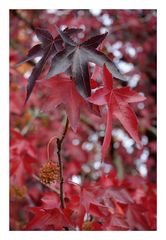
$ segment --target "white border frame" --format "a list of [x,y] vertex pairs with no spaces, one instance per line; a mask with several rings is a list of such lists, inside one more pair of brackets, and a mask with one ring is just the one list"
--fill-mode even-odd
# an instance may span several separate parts
[[[6,0],[1,3],[0,14],[0,84],[0,157],[1,155],[0,164],[0,233],[4,239],[21,240],[28,240],[32,237],[42,240],[48,238],[49,240],[56,239],[64,239],[73,240],[77,239],[85,240],[85,238],[94,237],[96,240],[101,239],[118,240],[122,238],[128,240],[132,239],[133,240],[151,240],[162,239],[165,234],[165,215],[166,211],[165,206],[165,198],[164,194],[165,189],[164,182],[164,177],[166,174],[164,140],[165,142],[166,126],[164,103],[166,94],[164,84],[166,84],[165,74],[166,62],[164,52],[166,55],[166,32],[164,24],[166,21],[166,16],[164,4],[164,0],[115,0],[117,1],[105,0],[101,1],[95,0],[90,1],[88,0],[80,1],[82,0],[41,0]],[[158,200],[157,231],[130,231],[126,232],[122,231],[73,232],[57,231],[9,231],[9,152],[9,148],[8,144],[9,140],[9,59],[9,9],[54,9],[52,8],[60,9],[90,9],[94,7],[100,9],[157,9],[158,23],[158,42],[157,46],[158,52],[157,76],[158,98],[158,108],[157,112],[158,116],[158,163],[158,167],[157,171],[158,175]]]

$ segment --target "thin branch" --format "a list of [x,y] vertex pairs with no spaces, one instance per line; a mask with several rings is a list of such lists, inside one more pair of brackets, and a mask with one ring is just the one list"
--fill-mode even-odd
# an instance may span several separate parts
[[67,117],[64,130],[61,138],[57,138],[57,153],[59,165],[60,171],[60,195],[61,207],[64,208],[65,208],[64,197],[63,185],[64,181],[63,176],[63,163],[61,157],[61,149],[63,141],[67,132],[68,127],[69,123],[69,121]]
[[18,10],[11,10],[11,13],[16,17],[22,21],[30,28],[34,31],[35,29],[34,25],[28,20],[19,13]]

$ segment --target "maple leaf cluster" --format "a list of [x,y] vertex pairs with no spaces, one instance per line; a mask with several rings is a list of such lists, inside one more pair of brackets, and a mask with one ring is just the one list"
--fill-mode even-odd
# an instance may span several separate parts
[[[37,80],[41,73],[44,66],[51,56],[51,66],[47,75],[47,79],[62,73],[70,74],[70,77],[74,82],[79,94],[77,94],[74,86],[71,80],[62,78],[56,79],[46,83],[45,85],[51,85],[51,89],[49,91],[49,96],[46,102],[47,109],[52,107],[56,108],[59,104],[64,104],[67,113],[73,129],[76,131],[80,113],[80,105],[85,105],[85,101],[80,97],[82,96],[87,102],[87,97],[92,96],[88,100],[89,101],[94,104],[99,105],[108,104],[107,123],[104,141],[102,151],[102,158],[104,158],[109,147],[111,139],[112,125],[112,116],[115,115],[120,121],[125,128],[137,143],[140,143],[138,133],[137,118],[128,103],[137,102],[145,100],[145,97],[139,95],[128,87],[119,89],[113,89],[113,82],[112,75],[117,78],[123,80],[125,79],[118,70],[113,62],[104,54],[96,49],[106,36],[107,33],[95,36],[80,44],[73,41],[69,35],[75,33],[79,33],[81,29],[66,28],[63,32],[56,27],[57,31],[60,34],[54,38],[48,31],[41,29],[36,29],[36,34],[38,38],[42,43],[31,48],[28,54],[19,64],[29,61],[37,56],[41,56],[40,61],[35,66],[28,80],[26,102],[30,96]],[[104,87],[96,91],[96,93],[91,96],[91,91],[90,80],[88,68],[88,62],[92,62],[103,68],[104,75],[103,77]],[[65,47],[61,46],[63,41]]]
[[[11,77],[10,86],[10,187],[10,229],[15,230],[81,230],[85,231],[104,230],[156,230],[156,177],[155,102],[156,80],[155,63],[155,15],[153,10],[142,11],[114,10],[102,10],[97,17],[90,10],[58,10],[54,13],[44,10],[11,10],[11,26],[10,73]],[[48,159],[46,146],[52,137],[61,138],[67,113],[70,125],[62,146],[62,153],[64,181],[64,199],[65,209],[61,207],[60,201],[59,170],[56,145],[54,141],[50,144],[50,155]],[[125,72],[121,67],[122,62],[131,68]],[[66,26],[61,30],[55,26]],[[25,56],[21,61],[19,61],[21,55]],[[28,48],[30,48],[29,53],[25,55]],[[33,19],[33,25],[28,19]],[[107,21],[112,21],[109,26]]]

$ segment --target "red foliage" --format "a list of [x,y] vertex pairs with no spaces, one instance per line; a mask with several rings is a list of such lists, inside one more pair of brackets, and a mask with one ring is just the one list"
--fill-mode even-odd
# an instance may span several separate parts
[[113,81],[112,76],[105,65],[104,64],[103,73],[103,77],[104,87],[98,90],[90,97],[89,98],[90,102],[91,102],[98,105],[102,105],[106,104],[108,106],[107,121],[106,125],[105,136],[102,151],[102,157],[104,158],[107,151],[110,145],[112,130],[112,117],[115,116],[121,123],[128,132],[132,138],[136,141],[136,143],[140,144],[140,142],[138,134],[138,126],[137,119],[135,115],[135,114],[131,108],[128,103],[132,103],[142,101],[146,99],[145,97],[138,95],[138,93],[132,90],[128,87],[118,88],[113,89]]
[[[50,10],[10,10],[10,37],[11,41],[10,58],[10,134],[11,138],[10,145],[10,230],[81,230],[85,231],[106,230],[156,230],[156,68],[156,14],[154,10],[101,10],[96,16],[93,11],[85,10],[59,10],[50,12]],[[65,114],[68,116],[70,125],[61,147],[61,156],[63,163],[64,198],[65,208],[61,207],[59,180],[60,176],[57,153],[58,149],[58,141],[63,135]],[[62,61],[62,53],[68,43],[74,50],[72,58]],[[59,63],[59,75],[47,80],[45,78],[51,65],[55,76],[56,70]],[[16,68],[15,66],[32,46],[23,64]],[[63,26],[68,28],[65,33],[58,30],[58,37],[55,28],[55,24],[59,27]],[[121,81],[121,75],[116,68],[119,68],[127,80]],[[34,27],[38,27],[37,34],[40,42],[35,39]],[[57,59],[53,57],[58,48],[60,52]],[[31,95],[27,105],[23,107],[24,101]],[[43,57],[38,61],[33,59],[37,56]],[[50,31],[43,34],[41,28]],[[53,45],[59,46],[54,53]],[[46,39],[46,34],[51,40],[51,44]],[[141,102],[146,99],[139,92],[144,93],[147,101]],[[26,93],[27,78],[28,79],[27,98]],[[103,32],[108,32],[106,39]],[[33,18],[33,23],[28,21]],[[82,66],[87,68],[82,71]],[[75,44],[79,41],[83,44]],[[89,43],[93,45],[91,50]],[[91,62],[98,64],[94,66]],[[128,104],[132,103],[132,107]]]
[[84,99],[79,95],[76,89],[73,81],[68,78],[63,78],[53,77],[52,79],[45,81],[41,81],[43,82],[38,84],[42,89],[46,89],[46,99],[43,100],[41,108],[44,112],[49,112],[55,110],[58,105],[63,104],[64,107],[70,122],[72,129],[76,132],[80,116],[80,110],[84,108],[88,108],[88,106]]

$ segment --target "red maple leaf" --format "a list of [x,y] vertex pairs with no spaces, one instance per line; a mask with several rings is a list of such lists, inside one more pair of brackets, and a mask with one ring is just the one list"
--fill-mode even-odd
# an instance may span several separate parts
[[72,225],[70,222],[69,215],[70,217],[71,213],[70,209],[61,210],[60,208],[49,209],[45,209],[41,207],[34,207],[29,210],[34,214],[34,215],[32,219],[27,225],[25,230],[43,230],[41,229],[48,230],[65,230],[63,229],[67,226],[70,226],[72,229]]
[[34,150],[32,146],[28,140],[18,132],[14,130],[11,133],[10,152],[10,174],[12,183],[15,184],[20,187],[24,186],[26,177],[29,175],[32,175],[33,171],[33,169],[32,164],[34,167],[36,159],[36,155]]
[[102,148],[102,158],[104,158],[109,147],[110,146],[112,129],[112,120],[113,116],[117,118],[129,134],[136,142],[136,143],[140,144],[140,142],[138,132],[138,125],[137,118],[129,103],[133,103],[143,101],[146,99],[144,96],[142,96],[135,91],[131,89],[128,87],[117,88],[113,88],[113,81],[111,73],[110,73],[105,65],[104,64],[103,71],[103,77],[104,87],[100,89],[97,90],[92,96],[88,98],[90,102],[98,105],[102,105],[106,104],[108,106],[107,119],[105,134],[105,136]]
[[80,115],[80,111],[85,107],[87,108],[88,106],[87,102],[81,97],[77,91],[73,81],[68,78],[62,77],[54,77],[46,81],[40,82],[39,80],[39,83],[42,88],[47,90],[46,95],[48,98],[43,102],[42,107],[43,111],[50,112],[48,111],[53,110],[61,104],[64,106],[65,110],[67,113],[71,126],[74,131],[78,130],[77,129],[78,124]]

